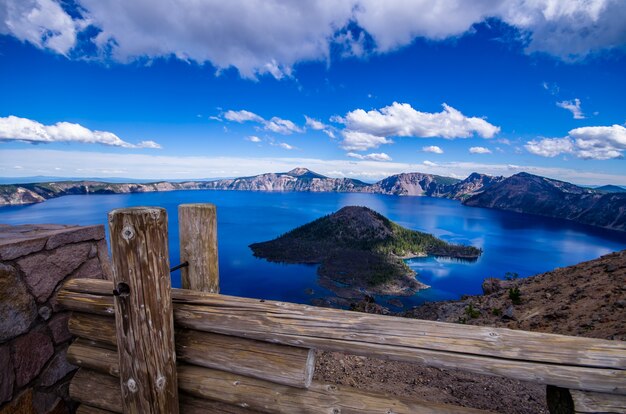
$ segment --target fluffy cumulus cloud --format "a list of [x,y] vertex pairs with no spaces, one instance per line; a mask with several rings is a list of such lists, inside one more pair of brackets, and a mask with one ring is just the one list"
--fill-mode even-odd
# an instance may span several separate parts
[[357,159],[361,160],[382,161],[392,161],[392,159],[388,154],[384,153],[374,153],[366,154],[366,155],[350,152],[346,154],[346,156]]
[[568,138],[546,138],[539,140],[533,140],[528,142],[525,147],[530,153],[546,157],[553,157],[565,153],[570,154],[574,149],[574,143]]
[[[269,74],[277,78],[291,76],[293,66],[300,61],[328,60],[333,44],[346,52],[342,54],[362,56],[368,53],[384,53],[408,45],[417,37],[438,40],[459,36],[471,31],[473,25],[494,17],[516,28],[527,53],[545,52],[567,60],[575,60],[604,49],[623,47],[626,42],[626,8],[621,0],[476,0],[469,5],[461,1],[348,0],[343,1],[321,0],[303,2],[284,0],[231,0],[226,2],[177,0],[74,0],[81,8],[81,17],[71,16],[54,0],[4,0],[0,4],[0,33],[9,34],[40,47],[66,54],[77,44],[77,33],[89,25],[98,29],[97,35],[90,40],[99,48],[101,54],[119,62],[173,56],[184,61],[209,62],[219,70],[235,67],[243,77],[254,78],[261,74]],[[365,44],[365,32],[374,42],[368,50]],[[363,31],[355,33],[347,28],[356,26]]]
[[252,112],[245,110],[236,111],[230,110],[225,112],[223,116],[227,120],[239,123],[250,122],[261,124],[264,129],[269,131],[286,135],[294,133],[301,133],[305,131],[291,121],[277,117],[272,117],[271,119],[267,120],[260,116]]
[[128,148],[145,148],[158,149],[162,146],[152,140],[142,141],[137,144],[132,144],[123,140],[113,133],[104,131],[95,131],[84,127],[79,124],[66,122],[59,122],[53,125],[44,125],[38,122],[26,118],[22,118],[14,116],[10,116],[0,118],[0,141],[18,141],[39,144],[59,142],[73,142],[86,143]]
[[471,147],[469,148],[469,152],[473,154],[491,154],[492,152],[491,150],[485,147],[475,146],[477,147]]
[[387,138],[363,132],[348,130],[344,130],[342,133],[343,139],[341,143],[341,147],[346,150],[353,151],[364,151],[373,148],[379,147],[380,145],[393,143],[393,141]]
[[346,125],[342,133],[344,139],[341,145],[346,150],[364,150],[377,147],[382,144],[392,143],[388,136],[405,137],[419,137],[423,138],[438,137],[449,139],[462,138],[468,138],[476,135],[489,139],[499,132],[500,128],[491,124],[482,118],[472,117],[467,117],[457,110],[446,104],[443,104],[443,111],[436,113],[421,112],[412,108],[410,104],[394,102],[392,105],[376,110],[367,111],[359,109],[350,112],[343,117],[333,117],[334,121]]
[[585,116],[581,108],[581,103],[580,99],[576,98],[571,101],[565,101],[557,102],[556,105],[561,108],[568,110],[572,113],[574,119],[585,119]]
[[245,138],[248,141],[255,143],[259,143],[263,140],[257,136],[249,136]]
[[442,154],[445,152],[438,146],[424,146],[423,148],[422,146],[422,151],[425,152],[433,153],[438,154]]
[[570,131],[567,137],[559,138],[545,138],[538,140],[531,140],[524,146],[528,151],[533,154],[545,157],[554,157],[563,154],[573,155],[579,158],[602,160],[618,158],[622,158],[626,149],[626,128],[620,125],[613,125],[611,126],[594,126],[577,128]]
[[77,33],[85,28],[89,22],[80,18],[74,19],[64,11],[57,1],[51,0],[6,0],[0,3],[0,34],[9,34],[23,41],[27,41],[40,48],[45,48],[66,56],[75,45],[77,40]]

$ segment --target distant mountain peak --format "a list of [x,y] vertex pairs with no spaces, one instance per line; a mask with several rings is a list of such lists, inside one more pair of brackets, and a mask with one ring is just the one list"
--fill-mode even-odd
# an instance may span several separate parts
[[312,173],[317,174],[306,168],[301,167],[297,167],[287,172],[286,174],[294,176],[300,176]]

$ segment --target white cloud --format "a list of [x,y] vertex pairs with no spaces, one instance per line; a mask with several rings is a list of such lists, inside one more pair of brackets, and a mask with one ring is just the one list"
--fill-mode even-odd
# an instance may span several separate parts
[[286,143],[282,142],[277,144],[279,145],[278,146],[284,149],[289,150],[293,150],[294,148],[294,147]]
[[246,140],[254,143],[258,143],[262,141],[258,136],[249,136],[245,138]]
[[623,48],[626,40],[626,27],[623,23],[626,19],[626,8],[621,0],[553,0],[531,1],[518,0],[506,4],[501,16],[505,22],[520,29],[528,35],[529,42],[526,48],[527,53],[538,52],[546,52],[566,60],[575,60],[583,58],[591,53],[607,48],[619,47]]
[[365,155],[360,154],[351,152],[350,152],[346,154],[346,156],[362,160],[383,161],[392,161],[392,159],[388,154],[384,153],[372,153]]
[[445,152],[438,146],[424,146],[423,148],[422,146],[422,151],[425,152],[433,153],[438,154],[442,154]]
[[509,139],[505,138],[500,138],[495,141],[501,144],[508,145],[512,145],[512,143]]
[[484,147],[476,146],[478,147],[473,147],[469,148],[469,152],[473,154],[491,154],[492,152],[491,150],[485,147]]
[[546,157],[554,157],[561,154],[570,154],[580,158],[602,160],[617,158],[622,158],[626,149],[626,128],[620,125],[614,125],[610,126],[599,126],[581,127],[569,131],[568,136],[563,138],[544,138],[540,140],[531,140],[524,146],[529,153]]
[[[319,173],[330,176],[341,176],[372,180],[378,180],[393,174],[420,171],[425,166],[421,163],[378,162],[366,160],[324,160],[312,158],[277,158],[178,156],[78,151],[65,151],[38,149],[4,149],[0,158],[0,176],[13,177],[39,175],[60,175],[53,169],[63,164],[63,177],[84,177],[103,176],[103,171],[110,171],[105,175],[149,179],[168,178],[173,179],[180,178],[249,176],[266,172],[287,171],[296,167],[307,167]],[[430,172],[445,176],[454,175],[464,177],[475,171],[493,175],[510,175],[522,171],[582,184],[607,184],[626,185],[626,175],[620,172],[582,171],[578,169],[572,169],[526,165],[512,166],[505,164],[492,164],[469,162],[440,163],[437,167],[430,167]],[[14,165],[20,165],[24,169],[14,170]]]
[[265,129],[273,132],[288,135],[295,132],[298,133],[302,133],[303,129],[295,125],[292,121],[276,117],[272,117],[269,121],[265,121],[263,124]]
[[305,115],[306,123],[305,125],[309,127],[314,130],[319,130],[323,132],[332,139],[334,139],[335,135],[333,131],[333,127],[329,125],[327,125],[317,119],[311,118]]
[[295,147],[287,143],[282,142],[278,142],[270,141],[269,145],[279,147],[288,150],[292,150],[296,149]]
[[230,121],[241,123],[250,121],[254,122],[263,123],[266,121],[262,117],[252,112],[245,110],[236,111],[230,110],[224,113],[224,118]]
[[346,125],[347,130],[363,132],[378,136],[427,137],[440,137],[449,139],[460,138],[469,138],[475,134],[485,138],[492,138],[500,129],[481,118],[464,116],[461,112],[444,103],[442,112],[436,113],[421,112],[412,108],[410,104],[394,102],[392,105],[376,110],[367,111],[359,109],[347,113],[345,117],[335,119]]
[[461,138],[467,138],[478,135],[484,138],[492,138],[500,129],[481,118],[464,116],[461,112],[443,103],[443,111],[438,113],[428,113],[418,111],[412,108],[410,104],[395,102],[391,105],[377,110],[366,111],[362,109],[357,109],[348,113],[343,117],[336,116],[331,119],[346,126],[342,133],[344,137],[342,148],[350,150],[361,150],[375,147],[392,142],[386,138],[390,136],[407,137],[439,137],[448,139]]
[[0,6],[0,34],[10,34],[23,41],[27,41],[40,48],[46,48],[66,56],[75,45],[78,32],[86,27],[88,21],[81,19],[72,19],[62,8],[57,1],[50,0],[5,0]]
[[343,140],[340,145],[343,149],[351,151],[363,151],[372,148],[376,148],[381,145],[393,143],[393,141],[386,138],[362,132],[347,130],[342,131]]
[[78,124],[66,122],[59,122],[53,125],[44,125],[36,121],[11,115],[7,117],[0,117],[0,141],[18,141],[36,144],[63,142],[95,143],[110,146],[129,148],[162,148],[159,144],[153,141],[142,141],[137,144],[132,144],[124,141],[112,132],[91,130]]
[[320,121],[305,115],[306,125],[307,126],[315,130],[323,130],[329,127],[329,126]]
[[439,166],[439,164],[432,162],[428,160],[426,160],[421,163],[424,165],[430,167],[435,167]]
[[305,131],[296,125],[292,121],[273,116],[269,121],[260,116],[252,112],[245,110],[236,111],[230,110],[224,113],[224,118],[230,121],[241,123],[248,122],[253,122],[261,124],[265,130],[286,135],[294,133],[301,133]]
[[141,141],[137,144],[134,146],[137,148],[158,149],[162,149],[161,145],[152,140],[144,140],[146,141]]
[[[303,2],[280,0],[231,0],[226,2],[175,0],[76,0],[83,10],[84,18],[73,18],[53,0],[4,0],[0,6],[0,33],[9,34],[40,47],[66,54],[76,45],[77,33],[89,23],[100,30],[93,40],[102,55],[123,63],[145,58],[173,57],[202,64],[209,61],[219,72],[234,66],[244,78],[253,78],[266,73],[278,79],[291,76],[293,67],[297,62],[329,60],[331,46],[337,46],[348,56],[362,56],[368,53],[385,53],[407,45],[419,37],[435,40],[453,38],[472,32],[472,26],[494,17],[518,29],[520,34],[515,41],[522,41],[527,53],[545,52],[567,60],[575,60],[605,49],[623,48],[626,41],[626,8],[621,0],[480,0],[472,2],[471,7],[459,1],[438,2],[425,0],[408,2],[400,0],[347,0],[343,1],[321,0]],[[351,24],[362,28],[375,40],[371,51],[365,47],[365,33],[353,33],[345,29]]]
[[572,113],[574,119],[585,119],[584,115],[581,108],[581,103],[580,99],[576,98],[572,101],[565,101],[557,102],[556,105],[561,108],[568,110]]
[[539,140],[533,140],[528,142],[525,147],[530,153],[546,157],[554,157],[563,153],[571,153],[574,147],[572,141],[568,138],[546,138]]

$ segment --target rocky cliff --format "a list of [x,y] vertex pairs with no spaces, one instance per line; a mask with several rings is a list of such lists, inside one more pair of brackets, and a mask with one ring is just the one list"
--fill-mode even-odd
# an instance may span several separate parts
[[365,190],[369,185],[359,180],[347,178],[332,178],[321,175],[304,168],[297,168],[285,173],[268,173],[255,176],[212,181],[206,183],[206,188],[210,189],[229,190],[272,191],[295,191],[318,192],[356,192]]
[[519,173],[490,186],[480,193],[472,196],[463,202],[467,205],[498,209],[565,219],[596,226],[622,231],[626,231],[626,193],[603,193],[590,189],[581,187],[565,182],[525,173]]
[[437,197],[446,196],[448,188],[461,181],[457,179],[435,175],[419,173],[403,173],[388,177],[372,185],[368,188],[368,192],[393,195],[420,196],[428,196]]

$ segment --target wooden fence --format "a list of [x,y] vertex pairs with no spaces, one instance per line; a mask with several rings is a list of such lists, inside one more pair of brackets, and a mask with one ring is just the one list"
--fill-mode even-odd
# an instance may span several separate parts
[[68,329],[78,338],[68,351],[68,359],[80,368],[69,387],[72,398],[80,402],[79,413],[329,413],[337,414],[464,413],[480,413],[484,411],[365,392],[347,387],[313,382],[315,350],[330,350],[385,359],[415,362],[442,368],[455,368],[481,374],[500,376],[548,385],[550,412],[567,413],[626,413],[626,343],[622,342],[374,315],[295,304],[220,295],[217,260],[216,214],[214,205],[180,205],[179,209],[181,260],[188,265],[182,269],[182,289],[170,289],[166,211],[159,208],[137,208],[114,210],[109,215],[114,281],[75,279],[65,284],[58,297],[61,304],[74,312]]

